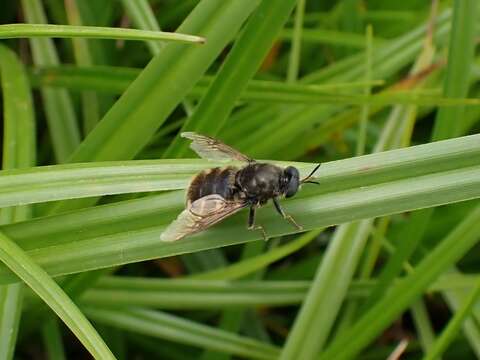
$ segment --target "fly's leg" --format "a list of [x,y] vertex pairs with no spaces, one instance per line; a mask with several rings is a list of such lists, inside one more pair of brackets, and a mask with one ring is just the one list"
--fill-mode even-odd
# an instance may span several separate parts
[[277,211],[282,217],[288,221],[299,230],[303,230],[303,227],[297,223],[291,215],[285,213],[285,212],[281,206],[277,198],[273,198],[273,202],[275,207]]
[[263,237],[266,242],[268,240],[264,227],[260,225],[255,225],[255,220],[256,208],[253,206],[251,206],[249,211],[248,228],[250,230],[257,230],[261,231]]

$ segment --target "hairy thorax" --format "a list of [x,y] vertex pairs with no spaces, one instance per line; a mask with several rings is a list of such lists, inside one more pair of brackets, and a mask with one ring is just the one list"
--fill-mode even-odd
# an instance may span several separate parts
[[272,164],[260,163],[254,163],[256,164],[251,164],[238,171],[235,180],[236,184],[246,196],[250,200],[262,204],[274,197],[280,195],[280,185],[279,180],[283,173],[283,169]]

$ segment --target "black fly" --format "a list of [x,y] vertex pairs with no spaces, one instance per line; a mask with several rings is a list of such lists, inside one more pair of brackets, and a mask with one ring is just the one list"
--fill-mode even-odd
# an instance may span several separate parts
[[302,227],[290,215],[285,213],[278,200],[283,196],[287,198],[294,196],[302,183],[318,183],[310,179],[319,167],[319,163],[307,177],[300,179],[298,170],[294,167],[290,166],[283,168],[270,164],[257,162],[225,144],[213,138],[191,132],[185,132],[180,135],[193,141],[190,146],[200,157],[212,160],[236,160],[246,162],[245,166],[239,168],[231,166],[214,168],[203,171],[195,176],[188,187],[186,209],[167,228],[161,235],[161,241],[174,241],[203,230],[215,224],[245,207],[249,207],[248,229],[261,231],[264,238],[267,238],[264,228],[260,225],[255,225],[255,217],[256,209],[272,199],[275,207],[279,214],[301,231]]

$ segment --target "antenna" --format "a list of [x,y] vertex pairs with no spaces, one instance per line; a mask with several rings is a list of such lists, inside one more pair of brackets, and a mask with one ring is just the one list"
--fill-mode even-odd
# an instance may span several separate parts
[[319,185],[320,184],[316,181],[309,180],[313,175],[319,168],[321,165],[322,164],[318,164],[313,170],[310,174],[300,181],[302,183],[311,183]]

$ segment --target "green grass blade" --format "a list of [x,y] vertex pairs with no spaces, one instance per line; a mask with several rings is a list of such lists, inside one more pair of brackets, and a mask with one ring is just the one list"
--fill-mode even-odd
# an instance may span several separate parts
[[[297,0],[263,0],[252,15],[228,56],[213,82],[193,113],[184,124],[181,131],[192,131],[215,136],[224,125],[238,98],[250,79],[258,69],[280,30],[286,21]],[[163,155],[164,158],[184,156],[189,148],[186,142],[178,135]]]
[[[473,1],[455,1],[453,9],[452,30],[450,36],[450,40],[448,56],[447,71],[443,85],[443,93],[453,97],[460,97],[467,93],[474,74],[472,70],[474,65],[475,33],[475,27],[478,17],[478,9],[477,4]],[[469,122],[465,115],[465,108],[461,106],[450,109],[441,109],[437,112],[435,125],[433,130],[432,139],[435,140],[458,136],[469,127],[463,126]],[[476,313],[477,321],[467,320],[464,327],[466,337],[474,351],[479,354],[480,329],[478,325],[479,314]],[[429,223],[433,215],[433,210],[427,211],[420,212],[417,216],[423,218],[425,223]],[[462,293],[456,292],[444,293],[448,301],[464,297]],[[450,304],[454,311],[458,310],[459,305]]]
[[[358,131],[357,142],[356,154],[357,156],[361,155],[365,153],[365,148],[367,132],[368,121],[369,113],[369,108],[368,104],[365,104],[362,109],[359,127]],[[370,24],[366,29],[366,34],[365,73],[365,81],[368,82],[371,80],[372,74],[372,47],[373,29]],[[370,97],[371,93],[371,89],[368,85],[365,89],[365,95]]]
[[[107,308],[114,306],[140,306],[153,308],[178,310],[199,309],[240,308],[258,306],[281,306],[298,304],[302,301],[309,286],[309,282],[283,282],[279,281],[263,282],[256,282],[248,281],[236,282],[188,280],[148,282],[148,279],[131,278],[124,282],[109,278],[107,281],[100,281],[97,287],[86,291],[80,300],[82,304]],[[133,280],[139,280],[144,288],[132,286]],[[358,294],[353,291],[350,295],[356,296]]]
[[428,316],[427,308],[424,303],[423,299],[420,299],[411,306],[411,310],[414,323],[418,334],[419,340],[423,350],[425,353],[430,350],[435,340],[435,336],[433,328]]
[[[110,160],[117,159],[131,159],[147,144],[153,135],[207,69],[221,51],[237,32],[242,24],[257,4],[257,0],[247,0],[227,2],[216,0],[202,0],[178,29],[179,32],[190,32],[199,34],[207,38],[207,43],[197,48],[182,44],[171,44],[152,60],[122,96],[107,113],[96,128],[88,136],[69,160],[73,162]],[[61,211],[66,209],[80,207],[93,204],[95,200],[64,203],[51,208],[50,211]]]
[[[237,142],[231,142],[238,149],[245,152],[254,157],[270,157],[277,153],[280,147],[286,149],[301,147],[308,140],[316,139],[317,133],[314,128],[320,128],[323,122],[339,111],[338,107],[327,107],[319,105],[315,106],[290,107],[288,111],[269,107],[262,107],[261,112],[273,111],[275,115],[267,117],[268,121],[261,122],[263,126],[258,128],[258,118],[252,119],[253,125],[250,132],[241,137],[236,136]],[[376,47],[373,53],[372,66],[374,78],[383,78],[387,77],[408,65],[415,57],[421,48],[423,37],[426,27],[423,25],[382,47]],[[302,82],[308,83],[327,82],[343,82],[360,78],[364,72],[363,56],[352,56],[310,76],[303,78]],[[450,14],[446,10],[438,19],[435,34],[440,41],[447,38],[449,27],[448,21]],[[237,131],[233,123],[229,131],[233,132]],[[308,152],[308,146],[301,154]],[[318,141],[313,147],[318,146]],[[227,139],[226,133],[224,139]]]
[[254,0],[226,2],[215,0],[203,0],[193,11],[178,31],[189,31],[201,34],[208,40],[204,46],[194,48],[183,45],[173,44],[153,59],[106,115],[99,125],[86,139],[72,158],[72,162],[84,161],[133,158],[142,147],[147,144],[154,131],[164,122],[166,118],[205,71],[218,54],[238,30],[242,23],[258,2]]
[[[89,91],[82,93],[82,100],[83,131],[84,135],[88,134],[95,126],[98,122],[100,118],[100,105],[98,97],[94,92]],[[93,65],[92,54],[91,55],[88,42],[84,39],[72,39],[74,53],[77,64],[81,67],[89,67]],[[82,25],[82,21],[80,13],[75,0],[67,0],[65,3],[65,8],[69,22],[80,27]]]
[[300,66],[301,43],[303,27],[303,21],[305,10],[305,0],[299,0],[295,12],[295,19],[294,24],[293,35],[289,57],[289,62],[287,70],[287,82],[294,82],[297,80]]
[[0,188],[3,188],[3,200],[0,194],[0,206],[20,205],[39,202],[95,196],[150,191],[182,189],[187,186],[190,178],[197,172],[210,166],[208,162],[202,161],[184,161],[181,166],[175,161],[168,160],[160,161],[147,161],[107,162],[88,163],[40,167],[22,170],[14,170],[0,171]]
[[[444,81],[444,95],[454,98],[466,95],[468,90],[472,67],[474,39],[473,25],[475,21],[476,9],[473,2],[457,2],[454,11],[451,36],[450,40],[449,59],[447,67],[447,76]],[[400,271],[401,263],[409,257],[422,238],[433,214],[433,208],[412,214],[410,223],[404,236],[406,240],[400,244],[397,256],[391,258],[380,275],[380,281],[377,287],[372,293],[364,308],[367,308],[378,299],[391,281]],[[454,108],[440,108],[437,114],[434,130],[432,136],[433,141],[459,135],[459,129],[455,124],[462,119],[464,110],[461,106]]]
[[[36,153],[35,148],[36,139],[32,97],[25,69],[16,56],[14,52],[0,44],[0,69],[3,98],[3,111],[4,131],[2,169],[29,167],[35,164]],[[23,304],[23,284],[16,284],[8,286],[0,287],[0,302],[1,306],[0,321],[0,359],[13,359],[18,330]],[[2,208],[0,214],[0,224],[6,224],[26,220],[31,217],[31,209],[28,207]]]
[[[126,0],[122,0],[123,5],[136,27],[144,30],[159,31],[161,30],[158,24],[154,13],[147,0],[130,1]],[[166,43],[155,41],[148,41],[147,44],[152,54],[157,55],[164,47]],[[190,116],[193,111],[193,106],[188,99],[184,99],[182,103],[187,115]],[[158,137],[158,131],[156,135]]]
[[[335,231],[331,242],[328,247],[324,257],[316,272],[313,284],[296,320],[282,352],[282,359],[307,358],[314,358],[322,351],[338,314],[349,285],[352,279],[373,227],[374,218],[340,225]],[[377,141],[374,150],[376,152],[393,147],[394,140],[400,137],[403,133],[397,129],[402,120],[400,108],[394,108],[389,116]],[[344,316],[337,329],[340,334],[345,327],[349,326],[350,318],[354,316],[357,307],[357,303],[349,303],[345,310]],[[313,332],[318,334],[314,341],[306,335]]]
[[25,69],[16,56],[15,53],[2,45],[0,48],[0,66],[4,106],[3,104],[5,128],[4,132],[3,169],[9,169],[30,167],[35,164],[35,123],[33,109],[33,102],[29,84]]
[[[317,270],[314,283],[289,336],[282,355],[284,359],[300,357],[313,358],[320,352],[328,337],[343,300],[347,287],[353,276],[357,265],[373,226],[373,219],[367,219],[362,221],[343,225],[337,228],[333,239],[333,243],[327,250],[324,260]],[[386,122],[374,148],[376,152],[397,147],[408,128],[402,129],[401,125],[408,122],[403,114],[406,110],[398,106],[393,109]],[[341,334],[344,329],[349,327],[351,320],[357,311],[358,303],[352,302],[345,308],[344,316],[336,331]],[[364,128],[362,133],[362,124],[360,124],[360,132],[357,141],[357,149],[360,153],[364,151],[366,120],[368,109],[363,108],[361,120]],[[371,56],[372,50],[371,44],[367,46],[366,64],[366,73],[371,77]],[[317,341],[310,341],[306,334],[314,332],[318,334]],[[330,283],[325,279],[330,279],[335,276],[339,278],[338,282]],[[367,28],[367,44],[371,43],[371,36]],[[369,274],[368,269],[359,276]],[[418,60],[415,66],[419,63],[423,64]],[[424,58],[420,54],[419,59]],[[372,243],[372,247],[378,246]],[[346,261],[347,265],[343,265]]]
[[[72,101],[68,92],[62,89],[54,89],[46,87],[42,89],[42,95],[51,139],[56,160],[61,163],[65,162],[77,147],[80,143],[80,134]],[[52,39],[30,39],[30,43],[34,62],[36,67],[47,66],[55,66],[59,64],[59,60]],[[47,21],[42,4],[39,0],[22,0],[22,6],[27,21],[31,23],[45,23]]]
[[[298,196],[284,202],[285,210],[293,215],[308,230],[355,220],[381,216],[480,197],[479,134],[471,136],[343,160],[324,164],[318,179],[323,186],[305,188]],[[223,223],[193,237],[172,243],[160,243],[159,235],[184,206],[184,192],[173,192],[148,198],[129,201],[37,220],[4,227],[4,231],[30,252],[33,258],[53,275],[89,270],[143,260],[176,255],[261,239],[261,234],[245,230],[245,213],[234,216]],[[269,205],[259,212],[258,222],[264,225],[268,234],[273,237],[298,232],[292,226],[279,217]],[[12,281],[12,276],[0,268],[0,281]],[[310,171],[314,164],[299,166],[303,175]],[[198,162],[206,167],[212,167],[207,162]],[[189,175],[184,176],[185,185]]]
[[[137,27],[144,30],[160,31],[160,28],[153,12],[147,0],[131,1],[126,0],[122,0],[122,4],[125,9],[135,25]],[[147,44],[152,54],[157,54],[164,48],[166,44],[162,42],[156,41],[148,41]]]
[[470,314],[478,299],[480,295],[480,282],[472,290],[470,295],[465,302],[461,307],[455,314],[432,347],[432,349],[428,352],[424,358],[426,360],[434,360],[439,358],[445,351],[457,335],[461,328],[462,324],[465,320]]
[[[160,309],[181,310],[235,308],[266,306],[272,307],[299,304],[303,301],[312,283],[308,281],[298,280],[291,281],[279,280],[270,281],[266,280],[253,280],[231,281],[182,278],[172,279],[117,276],[105,276],[98,281],[95,286],[85,292],[79,301],[83,304],[90,306],[112,307],[135,306]],[[464,291],[469,289],[479,281],[479,275],[444,274],[428,287],[428,293],[436,293],[444,291],[459,290]],[[355,280],[350,283],[347,295],[349,299],[365,299],[376,284],[376,280],[367,280]],[[28,309],[39,307],[40,299],[31,292],[26,292],[26,302]],[[398,283],[399,279],[393,282]]]
[[[331,327],[343,300],[354,272],[366,240],[371,228],[371,220],[364,220],[343,225],[337,229],[326,252],[322,262],[319,266],[313,283],[297,317],[279,359],[285,360],[290,359],[312,359],[316,356],[328,337]],[[329,291],[327,296],[321,296],[325,293],[324,289],[331,289],[335,287],[335,292]],[[315,337],[308,336],[309,333],[316,333]],[[317,326],[323,322],[325,326]],[[332,274],[338,274],[334,278]]]
[[202,37],[178,33],[170,33],[166,32],[131,29],[108,27],[82,26],[68,25],[37,24],[6,24],[0,26],[0,38],[17,38],[21,37],[26,38],[42,37],[65,38],[82,38],[105,39],[140,40],[152,40],[171,41],[187,43],[204,43],[205,39]]
[[[245,326],[244,327],[246,317],[249,313],[248,309],[239,308],[235,309],[228,309],[220,314],[217,327],[223,330],[235,333],[238,333],[242,330],[247,330],[253,327],[251,323]],[[248,259],[261,254],[266,250],[266,244],[261,242],[252,242],[245,245],[242,250],[240,261]],[[202,353],[201,360],[230,360],[231,355],[207,350]],[[246,277],[246,279],[259,279],[264,275],[265,271],[258,271]],[[264,342],[269,342],[267,338]]]
[[[477,340],[480,339],[480,330],[478,324],[478,312],[474,309],[472,316],[464,321],[463,327],[463,331],[467,340],[468,340],[472,350],[476,355],[478,357],[480,353],[480,342]],[[446,301],[453,312],[457,312],[460,308],[462,304],[466,301],[468,294],[466,289],[471,288],[476,285],[472,283],[469,287],[461,289],[451,289],[451,292],[447,289],[444,290],[442,295],[443,295]]]
[[[303,30],[301,39],[303,43],[326,44],[342,47],[348,47],[354,49],[365,49],[365,39],[363,35],[355,33],[325,29],[313,29],[309,28]],[[280,39],[288,40],[294,40],[295,36],[294,30],[286,29],[281,32]],[[384,45],[386,41],[380,38],[375,38],[374,41],[375,45]]]
[[[469,80],[471,76],[473,63],[476,34],[475,29],[476,20],[478,19],[478,4],[471,0],[467,1],[457,0],[454,3],[454,8],[447,69],[443,90],[445,96],[454,98],[466,96],[469,86]],[[433,137],[434,141],[458,135],[461,123],[465,113],[465,107],[456,107],[448,109],[444,108],[439,110],[437,114]]]
[[41,268],[17,245],[2,233],[0,233],[0,260],[13,272],[38,294],[62,320],[72,331],[93,356],[98,359],[114,359],[113,355],[92,326],[72,301],[48,275],[45,271]]
[[233,264],[227,267],[191,276],[191,278],[197,279],[218,280],[227,280],[238,279],[252,273],[267,267],[268,265],[285,257],[300,249],[309,243],[319,235],[323,229],[310,232],[287,244],[276,248],[265,253]]
[[118,311],[107,309],[88,307],[83,308],[88,316],[97,322],[154,337],[167,339],[173,341],[196,346],[206,349],[210,349],[229,353],[253,359],[275,359],[278,354],[278,349],[273,346],[262,343],[258,341],[227,332],[222,330],[216,329],[165,313],[139,308],[123,309]]
[[0,356],[4,359],[13,359],[15,350],[19,325],[21,319],[21,315],[23,304],[23,293],[24,289],[22,284],[13,284],[13,285],[0,286],[0,312],[1,310],[0,319]]
[[407,276],[404,280],[392,287],[390,291],[365,313],[352,327],[333,342],[321,356],[327,358],[333,356],[337,359],[345,359],[353,357],[368,344],[403,311],[408,307],[409,303],[419,296],[431,282],[435,280],[438,276],[462,257],[479,240],[480,226],[480,207],[476,207],[468,217],[445,238],[421,261],[412,274]]
[[[362,306],[362,310],[369,308],[373,303],[379,299],[388,288],[393,280],[400,272],[405,261],[407,261],[421,238],[426,228],[428,221],[428,217],[417,212],[412,215],[411,220],[411,226],[407,228],[405,235],[405,241],[401,242],[395,251],[395,255],[390,257],[388,261],[379,274],[377,286],[371,293],[369,298]],[[427,32],[425,37],[422,51],[410,70],[410,76],[416,74],[431,66],[435,55],[435,46],[434,46],[431,32]],[[413,106],[405,109],[405,116],[401,119],[405,126],[414,127],[416,121],[418,109]],[[401,146],[409,146],[412,133],[412,129],[404,129],[404,134],[398,143]],[[430,22],[433,24],[436,14],[436,8],[432,7]]]
[[[248,306],[278,304],[282,302],[294,304],[302,301],[311,285],[311,281],[303,280],[261,280],[251,279],[238,281],[212,280],[181,278],[170,279],[127,276],[110,276],[103,270],[104,277],[100,278],[83,296],[81,302],[89,305],[104,304],[110,304],[118,300],[120,305],[126,305],[170,309],[177,309],[183,305],[176,304],[178,299],[187,309],[206,308],[214,306],[222,306],[222,300],[214,297],[229,299],[230,305],[240,307],[244,305]],[[428,294],[454,290],[469,291],[480,279],[480,275],[447,273],[442,275],[428,287]],[[348,291],[348,298],[366,298],[377,281],[372,279],[360,279],[351,281]],[[26,290],[26,299],[27,307],[37,307],[41,300],[31,291]],[[247,304],[241,304],[242,299],[248,298]],[[106,296],[110,293],[114,295],[111,299]],[[395,284],[403,279],[399,278],[394,281]],[[127,293],[134,295],[129,300]],[[174,298],[167,298],[173,294]],[[281,300],[274,297],[278,296]],[[409,273],[413,272],[413,268]]]
[[[203,160],[157,160],[87,163],[60,165],[0,171],[0,206],[11,206],[46,201],[130,192],[139,192],[161,190],[169,190],[185,188],[192,176],[202,170],[222,163],[215,163]],[[322,183],[322,192],[337,191],[355,187],[359,184],[367,185],[379,184],[383,181],[390,181],[429,174],[434,177],[433,171],[456,170],[460,172],[460,168],[478,165],[478,153],[480,149],[479,135],[472,135],[448,141],[416,146],[411,148],[381,153],[327,163],[322,166],[322,174],[319,178]],[[306,163],[274,162],[282,166],[291,165],[297,166],[302,174],[306,175],[315,165]],[[474,177],[463,181],[476,181]],[[455,177],[455,171],[450,176]]]
[[[138,27],[145,30],[160,30],[160,28],[155,17],[154,13],[147,0],[132,1],[124,0],[123,5],[129,16],[135,24]],[[187,255],[182,257],[182,260],[185,264],[189,272],[196,272],[198,268],[200,271],[215,268],[219,264],[223,264],[225,260],[222,254],[218,251],[213,250],[211,251],[202,253]],[[157,42],[148,42],[147,44],[149,47],[152,54],[155,55],[159,54],[166,44]],[[193,109],[193,105],[189,99],[183,99],[182,104],[183,107],[187,116],[191,116]],[[154,138],[152,138],[152,142],[163,138],[162,130],[170,132],[168,127],[164,126],[158,131],[156,133]],[[154,158],[159,157],[155,153]]]
[[62,340],[62,335],[57,318],[53,319],[50,319],[43,325],[42,330],[42,335],[45,345],[49,360],[65,360],[67,359],[63,345]]

